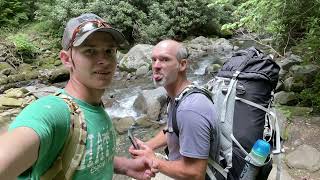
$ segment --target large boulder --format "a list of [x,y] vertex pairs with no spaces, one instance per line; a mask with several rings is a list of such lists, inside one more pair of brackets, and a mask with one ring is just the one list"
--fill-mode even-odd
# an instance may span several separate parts
[[[141,72],[145,72],[145,69],[150,69],[151,67],[151,54],[153,46],[152,45],[144,44],[138,44],[130,49],[128,53],[121,58],[119,65],[120,70],[130,72],[130,73],[135,72],[139,69],[141,74]],[[143,70],[140,69],[143,67]]]
[[159,88],[152,90],[144,90],[139,94],[134,103],[133,106],[135,110],[136,111],[141,114],[146,114],[151,121],[155,121],[159,120],[159,116],[161,112],[162,107],[164,107],[166,102],[166,92],[164,88],[163,87],[159,87]]
[[320,169],[320,153],[318,150],[311,146],[305,144],[300,146],[296,149],[296,150],[290,153],[286,156],[286,161],[289,167],[300,169],[306,169],[312,172],[316,171]]
[[67,81],[69,78],[69,71],[63,67],[57,67],[59,68],[49,69],[51,70],[47,69],[41,70],[39,72],[39,79],[43,81],[44,82],[54,83]]
[[217,39],[211,39],[201,36],[194,39],[189,42],[186,42],[185,45],[188,48],[189,52],[189,58],[192,60],[196,60],[202,57],[207,56],[219,56],[224,59],[231,57],[234,46],[227,40],[223,38]]
[[293,92],[289,92],[281,91],[277,93],[274,96],[274,102],[281,105],[294,105],[298,103],[298,99],[295,93]]
[[297,65],[301,64],[303,60],[302,61],[301,57],[290,53],[287,57],[277,62],[281,68],[282,69],[286,71],[288,71],[293,65]]

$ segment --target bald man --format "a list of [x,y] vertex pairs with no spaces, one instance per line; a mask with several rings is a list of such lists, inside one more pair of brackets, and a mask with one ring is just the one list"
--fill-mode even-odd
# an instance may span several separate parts
[[[203,93],[194,93],[183,98],[178,107],[176,113],[176,119],[179,132],[177,135],[173,130],[172,121],[174,101],[191,83],[187,78],[186,74],[188,65],[187,61],[188,55],[187,49],[180,43],[173,40],[163,40],[154,47],[152,53],[152,59],[153,81],[156,86],[164,86],[170,99],[168,111],[168,121],[167,126],[164,130],[159,132],[156,136],[145,143],[137,139],[140,149],[136,151],[133,147],[129,147],[129,151],[133,157],[146,156],[156,160],[159,164],[159,169],[162,173],[175,179],[190,180],[202,180],[206,178],[206,170],[209,156],[210,157],[215,155],[211,150],[215,141],[213,133],[216,133],[215,124],[217,117],[213,104]],[[153,151],[163,146],[167,146],[169,151],[168,156],[169,161],[156,158]]]

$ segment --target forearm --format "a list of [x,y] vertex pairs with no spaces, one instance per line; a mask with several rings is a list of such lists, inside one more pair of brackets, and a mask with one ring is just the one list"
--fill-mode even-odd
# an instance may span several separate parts
[[25,170],[30,167],[31,167],[33,163],[37,160],[38,151],[39,147],[39,139],[36,133],[32,129],[22,127],[24,128],[18,128],[11,132],[7,132],[0,136],[0,179],[7,180],[14,179]]
[[159,164],[159,171],[164,174],[177,180],[204,180],[205,176],[206,164],[206,160],[199,160],[202,162],[191,163],[193,162],[186,162],[186,161],[182,159],[174,161],[169,161],[165,160],[157,159],[157,161]]
[[162,129],[157,135],[145,143],[150,147],[150,148],[154,150],[162,147],[166,145],[167,143],[166,136],[163,132]]

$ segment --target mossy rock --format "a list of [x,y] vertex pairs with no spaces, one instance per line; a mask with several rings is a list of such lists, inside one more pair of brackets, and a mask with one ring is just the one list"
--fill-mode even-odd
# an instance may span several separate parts
[[313,109],[314,108],[309,107],[305,107],[293,106],[281,106],[278,108],[282,111],[286,113],[284,114],[290,114],[290,117],[287,118],[289,118],[293,116],[308,116],[312,113]]
[[33,69],[32,65],[23,63],[23,64],[20,65],[18,69],[19,72],[29,72],[33,70]]
[[0,85],[7,84],[8,82],[7,76],[3,75],[0,75]]
[[0,71],[4,70],[5,69],[12,68],[12,66],[5,62],[0,62]]
[[16,75],[11,75],[7,77],[8,81],[8,83],[12,83],[22,81],[26,80],[25,79],[25,75],[23,74],[14,74]]
[[26,80],[28,80],[37,79],[39,74],[37,71],[30,71],[32,72],[24,73],[25,79]]

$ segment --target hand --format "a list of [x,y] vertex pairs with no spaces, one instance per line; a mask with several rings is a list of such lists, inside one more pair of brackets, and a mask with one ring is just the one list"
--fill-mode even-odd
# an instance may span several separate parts
[[150,159],[148,159],[145,157],[138,157],[140,158],[132,159],[130,160],[127,171],[127,175],[139,180],[149,180],[153,177],[155,177],[155,174],[159,172],[158,168],[158,164],[157,162]]
[[[131,151],[136,150],[138,150],[132,145],[131,145],[128,150],[128,152],[132,155],[130,156],[134,159],[138,157],[138,156],[135,155],[131,153]],[[134,137],[134,138],[137,143],[138,146],[138,142],[142,140],[137,139],[139,138]],[[139,148],[140,150],[140,147]]]
[[144,156],[148,158],[149,159],[153,159],[153,161],[156,157],[152,149],[142,141],[136,138],[135,139],[140,149],[138,150],[136,149],[132,146],[129,147],[129,150],[128,150],[132,157],[133,158],[141,157]]

